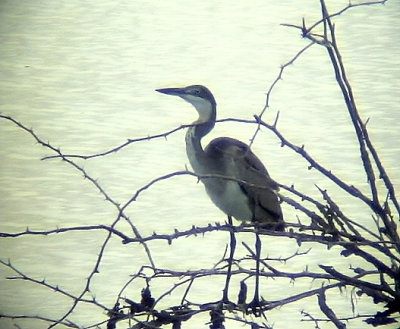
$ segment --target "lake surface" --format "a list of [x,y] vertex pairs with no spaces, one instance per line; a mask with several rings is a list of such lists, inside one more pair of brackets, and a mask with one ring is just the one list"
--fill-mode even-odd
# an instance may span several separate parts
[[[91,155],[109,150],[132,139],[166,132],[196,119],[196,112],[184,101],[153,92],[157,88],[204,84],[212,90],[217,100],[220,118],[251,119],[263,109],[267,91],[278,75],[281,66],[291,60],[307,43],[297,30],[279,25],[283,23],[300,24],[303,16],[309,25],[319,18],[319,1],[302,1],[301,6],[291,1],[166,1],[4,1],[0,2],[0,110],[3,115],[10,115],[65,154]],[[0,232],[16,232],[88,225],[110,225],[118,215],[117,210],[81,172],[59,159],[40,161],[42,157],[55,154],[42,147],[28,134],[9,121],[1,119]],[[271,93],[270,106],[263,119],[272,124],[279,111],[278,129],[294,144],[303,145],[313,157],[344,180],[368,193],[368,187],[360,159],[355,135],[325,50],[315,44],[283,72],[283,76]],[[400,185],[399,159],[400,42],[399,1],[389,1],[384,5],[353,8],[335,20],[338,41],[361,115],[368,123],[370,135],[397,190]],[[0,239],[0,259],[9,259],[16,268],[35,279],[47,281],[77,295],[82,291],[106,236],[105,231],[79,231],[46,236],[27,236]],[[116,202],[124,204],[142,187],[159,176],[185,169],[188,164],[184,144],[184,129],[166,137],[133,143],[118,152],[89,160],[73,159]],[[156,183],[142,193],[125,211],[143,236],[158,233],[170,234],[174,231],[225,221],[225,217],[208,199],[202,186],[191,176],[179,176]],[[308,195],[321,199],[315,184],[328,190],[348,216],[373,227],[370,211],[340,190],[287,148],[281,148],[279,140],[268,130],[262,129],[252,148],[266,165],[274,179],[285,185],[293,184]],[[225,231],[176,240],[171,244],[154,241],[148,244],[157,267],[178,270],[211,268],[222,256],[229,237]],[[21,315],[39,314],[58,319],[71,306],[71,300],[33,283],[5,278],[16,274],[5,266],[0,266],[0,313]],[[106,249],[99,273],[93,280],[90,292],[103,304],[111,308],[124,284],[143,265],[149,265],[149,259],[139,244],[122,245],[120,239],[113,238]],[[280,265],[285,271],[298,271],[324,264],[347,270],[349,265],[358,266],[359,260],[340,257],[338,251],[313,246],[312,252],[295,261]],[[296,242],[283,238],[263,237],[263,253],[272,257],[287,257],[297,250],[306,251],[311,245],[297,246]],[[203,144],[218,136],[229,136],[248,142],[256,130],[253,124],[220,122]],[[262,293],[272,301],[302,290],[311,283],[267,280]],[[297,326],[305,305],[293,305],[270,313],[268,319],[277,329]],[[76,323],[87,325],[107,318],[97,308],[80,306],[71,317]],[[197,299],[209,301],[209,295],[218,296],[223,283],[222,279],[193,287]],[[350,291],[342,294],[329,295],[329,305],[343,315],[351,315],[349,308]],[[144,284],[140,281],[127,289],[123,296],[137,299]],[[283,204],[285,220],[294,223],[302,214]],[[361,298],[357,304],[359,314],[376,311],[372,304]],[[154,296],[167,290],[167,282],[151,282]],[[328,6],[331,13],[346,6],[348,1],[336,1]],[[206,327],[204,319],[184,324],[184,328]],[[321,317],[314,297],[307,310]],[[13,328],[11,320],[0,319],[1,328]],[[241,234],[238,239],[254,244],[252,235]],[[129,225],[121,223],[117,229],[132,235]],[[314,328],[313,322],[301,322],[302,328]],[[348,328],[360,328],[361,322],[353,322]],[[247,251],[238,243],[238,256]],[[28,328],[44,328],[39,321]]]

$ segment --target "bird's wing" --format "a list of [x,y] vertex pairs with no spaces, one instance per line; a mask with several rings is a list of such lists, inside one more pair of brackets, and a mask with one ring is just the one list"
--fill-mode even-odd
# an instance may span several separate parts
[[223,137],[212,140],[204,152],[215,159],[219,158],[224,164],[230,164],[231,168],[225,168],[224,172],[231,172],[235,178],[254,184],[258,183],[263,186],[267,186],[273,190],[279,190],[278,186],[270,177],[267,170],[263,164],[245,143],[238,140],[226,137]]
[[250,149],[247,145],[235,139],[223,137],[214,140],[208,145],[205,151],[214,157],[221,159],[221,163],[225,165],[224,172],[229,173],[233,177],[244,182],[238,182],[242,190],[249,198],[253,204],[255,217],[254,219],[260,222],[279,223],[278,230],[283,229],[283,223],[281,207],[275,191],[278,190],[278,186],[270,177],[265,167],[262,163]]

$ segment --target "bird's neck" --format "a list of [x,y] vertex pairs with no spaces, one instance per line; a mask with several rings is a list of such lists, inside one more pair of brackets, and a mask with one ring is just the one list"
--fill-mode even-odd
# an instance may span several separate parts
[[216,122],[211,122],[199,123],[195,122],[193,126],[189,128],[186,134],[186,151],[191,165],[195,172],[201,174],[206,174],[201,170],[204,168],[204,164],[206,160],[206,155],[203,148],[201,144],[201,138],[208,134],[213,127]]
[[186,134],[186,151],[191,165],[195,172],[199,174],[205,174],[202,169],[206,167],[206,155],[203,148],[201,144],[201,139],[211,131],[215,125],[216,115],[215,106],[210,113],[209,117],[205,118],[199,117],[188,130]]

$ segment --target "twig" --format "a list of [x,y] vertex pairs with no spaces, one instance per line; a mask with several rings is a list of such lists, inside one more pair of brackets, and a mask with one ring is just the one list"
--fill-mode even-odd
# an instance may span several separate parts
[[[314,44],[310,43],[295,54],[289,61],[282,65],[278,74],[275,79],[270,86],[267,92],[266,96],[266,100],[265,104],[259,115],[257,116],[261,119],[266,111],[270,106],[270,97],[273,90],[276,85],[282,78],[284,71],[287,67],[291,65],[307,50]],[[260,124],[258,124],[256,129],[250,141],[249,147],[251,147],[254,142],[257,135],[260,130]],[[274,125],[276,126],[278,118],[278,114],[277,116]]]

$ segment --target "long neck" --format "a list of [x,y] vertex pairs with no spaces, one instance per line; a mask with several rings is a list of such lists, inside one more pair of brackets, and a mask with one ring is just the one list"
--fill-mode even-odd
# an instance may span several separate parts
[[196,173],[201,174],[206,174],[206,170],[205,172],[207,157],[205,153],[201,144],[201,139],[210,132],[213,128],[215,124],[216,116],[215,105],[211,112],[209,117],[204,121],[200,119],[194,122],[192,126],[187,130],[185,141],[186,139],[186,151],[191,165]]

